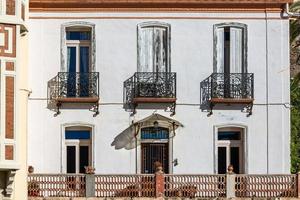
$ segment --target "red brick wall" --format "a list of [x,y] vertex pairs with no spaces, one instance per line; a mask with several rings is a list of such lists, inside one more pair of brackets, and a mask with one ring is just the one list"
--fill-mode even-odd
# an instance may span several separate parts
[[[0,33],[4,33],[4,39],[5,41],[4,46],[0,46],[0,56],[11,57],[15,57],[16,55],[16,25],[2,24],[0,24]],[[8,27],[12,29],[12,43],[9,43],[9,31],[4,28]],[[8,52],[9,48],[10,46],[12,50],[12,52]]]
[[15,9],[16,5],[15,0],[6,0],[6,14],[9,15],[15,15]]
[[14,62],[6,62],[6,70],[9,71],[14,71]]
[[5,137],[8,139],[14,139],[14,92],[15,94],[14,87],[14,77],[6,77],[6,105],[5,118],[6,122],[5,131]]
[[8,160],[13,160],[14,158],[14,150],[13,145],[5,145],[5,159]]

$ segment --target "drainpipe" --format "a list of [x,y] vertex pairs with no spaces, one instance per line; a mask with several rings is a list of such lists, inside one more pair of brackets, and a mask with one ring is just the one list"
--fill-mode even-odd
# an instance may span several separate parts
[[269,174],[269,80],[268,76],[269,70],[268,72],[269,66],[269,61],[268,42],[268,19],[267,10],[265,10],[265,27],[266,31],[265,35],[266,39],[265,46],[266,44],[266,119],[267,125],[266,129],[267,133],[267,145],[266,143],[267,147],[266,155],[267,159],[267,174]]
[[286,3],[285,10],[285,11],[288,16],[289,17],[293,17],[300,18],[300,13],[294,13],[289,11],[289,3]]

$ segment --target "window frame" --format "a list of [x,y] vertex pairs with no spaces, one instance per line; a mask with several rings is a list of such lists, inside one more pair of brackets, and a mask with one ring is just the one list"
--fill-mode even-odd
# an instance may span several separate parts
[[213,72],[217,72],[217,57],[218,59],[217,52],[217,46],[218,38],[217,33],[218,29],[223,28],[223,29],[228,28],[238,28],[242,30],[243,34],[243,57],[243,73],[248,73],[248,28],[247,24],[240,23],[236,22],[228,22],[230,23],[225,23],[215,24],[213,27]]
[[[96,70],[95,66],[96,62],[96,54],[95,56],[96,51],[95,30],[95,24],[88,22],[78,21],[74,21],[76,22],[69,22],[61,25],[61,66],[60,71],[62,72],[66,72],[68,71],[67,64],[67,49],[68,45],[78,45],[79,47],[77,50],[77,52],[80,51],[80,46],[88,45],[89,42],[90,55],[89,62],[89,72],[95,72]],[[88,28],[91,34],[90,39],[91,40],[68,40],[66,39],[67,31],[71,30],[72,31],[86,31]],[[77,58],[77,62],[79,58],[79,57],[76,52],[76,54]],[[79,66],[79,61],[75,64]]]
[[[246,174],[248,173],[248,162],[249,164],[248,157],[248,127],[244,124],[231,124],[223,123],[225,124],[215,125],[214,128],[214,136],[213,143],[214,147],[214,151],[213,155],[214,159],[214,174],[218,174],[218,147],[222,147],[222,145],[226,146],[231,144],[232,146],[233,147],[237,147],[239,145],[243,146],[242,147],[240,156],[242,157],[242,165],[240,159],[240,172]],[[241,135],[241,139],[237,141],[233,140],[229,142],[227,141],[229,140],[218,140],[218,135],[219,131],[239,131]]]
[[[153,127],[153,126],[148,124],[144,124],[144,125],[138,127],[138,131],[136,136],[135,137],[136,148],[135,149],[135,159],[136,163],[135,170],[136,173],[141,173],[142,171],[142,143],[154,143],[152,144],[159,143],[163,143],[168,144],[168,153],[169,159],[168,157],[169,169],[168,168],[169,172],[171,175],[173,172],[174,163],[173,161],[174,157],[173,152],[173,145],[174,131],[172,131],[170,127],[163,124],[160,124],[158,128],[162,128],[170,130],[169,131],[169,138],[167,139],[142,139],[141,136],[142,129],[145,128]],[[139,145],[139,149],[138,147]]]
[[[244,152],[243,133],[241,129],[240,133],[241,139],[239,140],[218,140],[217,143],[217,149],[220,147],[225,147],[226,149],[226,166],[230,166],[229,165],[231,162],[231,147],[238,147],[239,149],[239,164],[240,170],[239,168],[239,173],[243,173],[244,169],[244,155],[243,157]],[[219,132],[218,133],[219,135]]]
[[[83,146],[88,146],[89,150],[89,158],[88,156],[89,165],[91,165],[92,161],[91,159],[92,155],[91,149],[92,149],[91,139],[65,139],[65,148],[67,148],[67,146],[75,146],[76,165],[75,170],[76,168],[76,174],[80,173],[80,147]],[[67,159],[67,150],[66,152],[66,161]],[[67,162],[66,165],[66,171],[67,169]]]
[[[70,123],[62,124],[61,127],[61,148],[60,146],[61,152],[61,167],[60,172],[63,173],[67,173],[67,146],[76,146],[76,173],[79,172],[80,161],[79,160],[79,147],[82,146],[89,146],[89,165],[93,167],[95,164],[95,151],[95,126],[91,124],[81,123],[83,122],[79,122],[75,123]],[[90,139],[65,139],[65,132],[68,130],[79,130],[77,131],[84,130],[88,130],[90,133]]]
[[[68,47],[75,47],[76,49],[76,72],[80,72],[80,47],[89,47],[89,64],[88,69],[89,67],[89,73],[91,70],[91,42],[86,40],[66,40],[66,47],[68,50]],[[68,63],[68,59],[66,62]],[[67,69],[66,69],[67,71],[69,70]]]
[[140,67],[140,56],[141,52],[140,51],[141,47],[141,43],[140,39],[141,31],[143,28],[154,27],[162,28],[166,29],[167,33],[167,55],[166,62],[167,60],[166,72],[171,72],[171,25],[167,23],[163,22],[154,21],[151,21],[147,22],[143,22],[138,24],[137,27],[137,71],[139,71]]
[[[80,72],[80,47],[88,47],[89,49],[89,64],[88,69],[89,67],[89,73],[91,70],[91,39],[89,40],[70,40],[66,39],[66,47],[68,50],[68,47],[75,47],[76,49],[76,72]],[[91,33],[91,31],[83,27],[68,27],[66,30],[66,35],[68,31],[69,32],[76,32],[87,31]]]

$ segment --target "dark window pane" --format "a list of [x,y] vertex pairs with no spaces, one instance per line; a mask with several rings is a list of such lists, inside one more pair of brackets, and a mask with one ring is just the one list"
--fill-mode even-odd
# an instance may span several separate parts
[[89,31],[67,31],[66,38],[68,40],[90,40],[91,36],[89,35],[91,35]]
[[231,147],[230,156],[231,156],[230,161],[233,166],[234,169],[234,173],[238,173],[240,172],[239,159],[239,147]]
[[76,150],[75,146],[67,146],[67,173],[76,173]]
[[83,73],[88,73],[89,71],[89,47],[80,47],[80,72]]
[[218,174],[226,174],[227,169],[226,162],[226,147],[218,147]]
[[229,27],[225,27],[224,30],[224,65],[224,97],[226,98],[230,98],[230,64],[231,66],[230,59],[230,47],[230,29]]
[[223,132],[218,132],[218,140],[239,140],[241,139],[240,134],[240,132],[236,131],[221,131]]
[[79,150],[80,152],[80,156],[79,154],[80,158],[79,157],[80,161],[80,167],[79,172],[81,173],[85,173],[85,169],[84,167],[89,165],[89,147],[87,146],[80,146]]
[[161,128],[149,127],[147,128],[143,128],[141,131],[141,139],[168,139],[169,137],[169,130],[165,128]]
[[67,64],[68,72],[76,72],[76,47],[68,47],[67,50]]
[[225,41],[230,41],[230,27],[225,27],[224,30],[224,37]]
[[88,75],[89,69],[89,58],[90,60],[89,53],[89,47],[80,47],[80,73],[81,71],[80,78],[80,97],[88,97],[89,95],[89,73]]
[[76,96],[76,73],[75,75],[76,69],[76,47],[68,47],[67,50],[67,67],[69,74],[68,72],[67,83],[67,95],[68,97],[72,97]]
[[65,139],[90,139],[90,131],[78,130],[66,130],[65,133]]

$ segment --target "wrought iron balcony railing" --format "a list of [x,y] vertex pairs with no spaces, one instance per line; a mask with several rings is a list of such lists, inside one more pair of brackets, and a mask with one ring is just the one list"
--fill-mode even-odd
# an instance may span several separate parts
[[74,72],[59,72],[57,76],[48,81],[48,108],[56,107],[56,112],[55,116],[61,112],[59,110],[63,102],[64,103],[93,103],[93,108],[89,109],[95,112],[95,117],[98,113],[99,89],[99,73],[97,72],[84,73]]
[[245,102],[249,101],[253,101],[254,97],[254,77],[253,73],[232,73],[228,74],[220,73],[213,73],[207,78],[201,82],[201,103],[214,102],[220,101],[220,103],[228,101],[241,101],[245,100]]
[[64,99],[71,98],[98,98],[99,96],[99,73],[97,72],[84,73],[72,72],[59,72],[58,75],[51,79],[48,83],[48,92],[49,98],[47,99],[54,100]]
[[131,104],[135,103],[136,99],[157,99],[163,103],[165,99],[168,103],[168,99],[172,99],[173,102],[176,98],[176,73],[171,72],[165,73],[167,72],[136,72],[135,74],[124,82],[124,104]]

